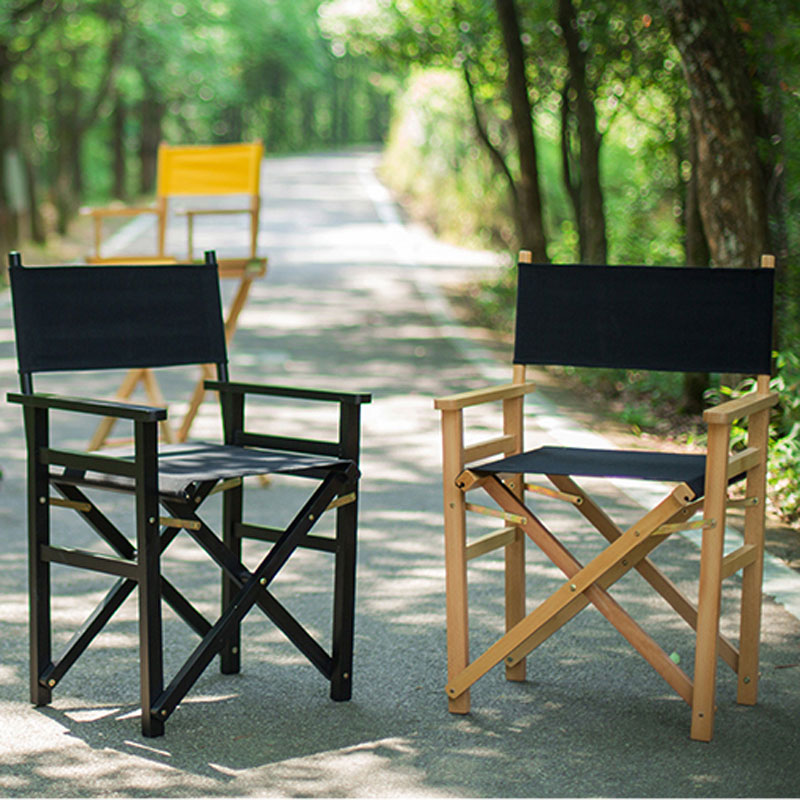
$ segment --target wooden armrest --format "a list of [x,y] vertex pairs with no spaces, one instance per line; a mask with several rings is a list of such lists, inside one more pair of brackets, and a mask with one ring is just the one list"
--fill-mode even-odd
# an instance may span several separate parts
[[438,410],[445,411],[462,409],[466,407],[501,400],[511,399],[525,395],[535,389],[535,384],[531,382],[524,383],[511,383],[469,391],[434,399],[434,407]]
[[735,420],[758,412],[776,405],[778,401],[778,394],[774,392],[764,394],[753,392],[742,397],[726,401],[704,411],[703,416],[705,422],[709,424],[730,424]]
[[253,209],[248,207],[244,208],[215,208],[193,209],[182,209],[175,212],[177,216],[214,215],[233,214],[253,213]]
[[85,207],[80,209],[80,213],[86,215],[90,215],[96,218],[101,217],[126,216],[135,216],[145,213],[150,213],[159,214],[159,208],[152,206],[143,206],[139,207],[127,206],[110,206],[106,207],[89,208]]

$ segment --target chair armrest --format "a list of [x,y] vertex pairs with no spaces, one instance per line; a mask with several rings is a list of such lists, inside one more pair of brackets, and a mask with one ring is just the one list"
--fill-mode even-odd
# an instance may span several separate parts
[[243,207],[241,208],[209,208],[187,209],[181,209],[175,212],[177,216],[189,216],[234,214],[253,213],[253,209],[249,207]]
[[753,392],[742,397],[726,401],[704,411],[703,416],[704,421],[709,424],[722,424],[729,425],[735,420],[761,411],[776,405],[778,401],[778,394],[773,392],[765,394]]
[[243,383],[222,382],[213,380],[207,380],[204,385],[208,389],[223,393],[236,394],[247,394],[267,396],[286,397],[310,400],[334,402],[350,405],[357,405],[370,403],[372,399],[371,394],[359,393],[335,392],[303,388]]
[[434,399],[434,407],[438,410],[445,411],[462,409],[466,407],[501,400],[511,399],[525,395],[535,389],[535,384],[531,382],[504,384],[465,392]]
[[21,404],[26,407],[52,409],[127,419],[137,422],[156,422],[167,419],[167,408],[128,404],[114,401],[101,401],[90,399],[38,393],[34,394],[8,393],[7,401]]
[[159,214],[159,209],[154,206],[108,206],[110,207],[82,208],[80,214],[89,215],[95,217],[134,216],[146,213]]

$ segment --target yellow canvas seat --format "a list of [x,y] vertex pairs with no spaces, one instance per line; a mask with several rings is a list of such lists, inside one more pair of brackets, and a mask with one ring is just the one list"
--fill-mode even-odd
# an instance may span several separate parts
[[[225,315],[225,332],[229,344],[235,331],[239,315],[246,303],[252,281],[266,273],[267,259],[258,255],[257,244],[260,203],[260,178],[263,150],[262,142],[212,145],[160,145],[158,150],[156,200],[153,206],[112,207],[87,209],[94,221],[94,253],[87,260],[94,264],[161,264],[178,261],[191,262],[195,259],[195,229],[202,219],[223,216],[247,217],[246,236],[232,253],[215,243],[219,256],[219,278],[238,279],[238,286]],[[135,217],[143,214],[154,214],[157,222],[156,251],[152,253],[105,255],[103,251],[104,222],[111,218]],[[204,365],[179,428],[175,431],[164,422],[161,435],[168,442],[185,442],[205,394],[204,381],[214,376],[212,366]],[[163,406],[163,396],[150,369],[130,370],[117,392],[117,400],[128,400],[138,385],[142,384],[150,402]],[[186,250],[178,253],[168,252],[167,236],[171,215],[186,217]],[[106,443],[114,421],[110,417],[101,422],[89,444],[90,449],[98,449]]]
[[[738,703],[755,704],[757,695],[769,412],[778,397],[769,391],[774,270],[532,264],[529,253],[520,257],[513,379],[511,383],[436,399],[442,417],[449,707],[454,714],[470,710],[470,686],[502,661],[508,680],[524,681],[527,656],[589,604],[593,604],[692,709],[691,737],[707,741],[712,739],[718,657],[738,674]],[[709,443],[706,454],[590,449],[546,445],[526,452],[523,441],[523,400],[534,386],[525,379],[526,366],[552,364],[586,367],[756,374],[753,392],[705,411]],[[694,676],[688,676],[610,593],[614,583],[634,568],[695,632]],[[469,658],[468,562],[500,548],[505,552],[506,632],[477,658]],[[634,522],[618,523],[578,484],[581,477],[625,477],[671,484],[662,500]],[[697,601],[690,600],[647,556],[673,533],[688,527],[703,530]],[[542,523],[536,501],[543,496],[563,501],[603,536],[605,548],[584,565],[565,546],[575,531],[559,537]],[[558,589],[529,612],[525,596],[525,539],[530,539],[566,577]],[[466,445],[464,410],[498,402],[503,405],[503,431],[499,436]],[[720,633],[721,581],[741,570],[742,580],[739,642],[735,644]],[[744,505],[744,545],[728,553],[722,552],[727,510],[731,504]],[[499,516],[504,527],[481,537],[468,536],[467,514]],[[731,424],[748,419],[748,439],[745,447],[731,451]],[[731,500],[728,488],[737,483],[744,486],[744,497]],[[473,493],[490,497],[491,506],[474,502]],[[528,482],[531,475],[544,476],[550,485]]]

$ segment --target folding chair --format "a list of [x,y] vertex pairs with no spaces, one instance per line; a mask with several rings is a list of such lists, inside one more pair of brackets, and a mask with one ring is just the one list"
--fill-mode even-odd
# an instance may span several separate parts
[[[194,234],[197,220],[203,216],[247,216],[247,234],[241,245],[242,255],[227,254],[218,261],[220,278],[239,280],[235,294],[226,313],[225,326],[227,340],[229,344],[236,330],[239,315],[246,303],[253,280],[266,274],[267,258],[258,256],[257,245],[260,204],[260,180],[264,146],[257,142],[210,145],[169,145],[163,142],[158,147],[156,201],[154,206],[112,207],[85,209],[94,222],[94,253],[87,261],[94,264],[160,264],[177,261],[177,257],[167,251],[167,234],[170,215],[186,216],[186,262],[192,262],[195,256]],[[155,215],[157,223],[156,252],[136,255],[102,255],[104,223],[108,218],[135,217],[148,214]],[[161,427],[164,442],[185,442],[205,395],[204,380],[213,377],[213,365],[204,365],[185,414],[177,430],[173,430],[165,420]],[[117,392],[116,400],[128,400],[141,383],[150,403],[163,405],[162,393],[151,371],[140,369],[130,371]],[[89,450],[98,449],[107,443],[114,421],[112,417],[101,421],[89,444]]]
[[[329,682],[334,701],[351,697],[360,412],[370,395],[229,382],[216,259],[207,252],[205,265],[23,267],[18,253],[10,254],[10,270],[21,392],[7,395],[9,401],[23,405],[28,458],[31,697],[36,706],[50,703],[53,689],[137,586],[138,602],[142,729],[145,736],[161,736],[166,720],[216,654],[220,654],[223,674],[240,671],[240,620],[257,605]],[[158,446],[156,425],[166,417],[166,409],[34,392],[33,375],[39,373],[180,365],[198,363],[215,363],[217,379],[206,384],[220,394],[225,442]],[[332,648],[327,652],[274,595],[270,584],[298,548],[327,552],[334,556]],[[113,587],[56,660],[51,654],[51,564],[55,563],[116,576]],[[260,396],[338,404],[338,434],[336,441],[294,438],[253,431],[245,426],[245,398]],[[221,617],[210,623],[161,571],[161,555],[184,530],[222,571]],[[243,477],[279,473],[314,480],[308,496],[285,529],[243,521]],[[90,454],[57,447],[50,443],[50,411],[115,417],[133,423],[134,446],[123,453]],[[202,639],[168,685],[163,685],[162,598]],[[55,546],[50,537],[51,509],[54,505],[74,510],[115,553],[107,555]],[[132,543],[94,499],[103,489],[129,494],[135,508],[135,537]],[[201,504],[216,491],[222,492],[222,535],[216,535],[200,515]],[[274,543],[252,571],[242,564],[242,542],[249,539]],[[320,517],[335,508],[333,531],[311,532]]]
[[[773,269],[739,269],[531,264],[530,253],[522,252],[519,267],[513,381],[507,384],[436,399],[435,405],[442,413],[449,710],[456,714],[470,711],[470,686],[501,661],[508,680],[524,681],[527,655],[591,602],[692,708],[691,737],[709,741],[713,731],[717,655],[738,674],[738,703],[755,704],[757,694],[768,417],[778,397],[770,391]],[[524,379],[528,364],[750,374],[758,375],[755,391],[705,411],[709,442],[706,454],[544,447],[525,452],[523,441],[523,398],[534,387]],[[611,585],[634,568],[696,632],[693,681],[610,595]],[[471,559],[500,548],[505,550],[506,633],[474,660],[469,657],[467,564]],[[586,476],[636,478],[676,484],[663,500],[632,524],[618,525],[575,481]],[[703,529],[697,605],[691,603],[647,556],[674,531],[691,527]],[[544,495],[572,505],[608,542],[584,567],[535,514],[535,497]],[[528,537],[567,576],[561,587],[526,615],[524,537]],[[504,430],[502,436],[465,445],[465,408],[502,401]],[[740,635],[737,647],[719,632],[722,579],[742,570]],[[744,545],[727,554],[722,553],[727,509],[732,503],[745,505]],[[467,511],[500,516],[506,527],[468,542]],[[747,447],[730,453],[731,422],[749,417]],[[480,489],[495,502],[488,507],[467,500],[467,493]],[[744,480],[745,499],[729,500],[728,484]],[[546,475],[552,487],[526,483],[524,475]]]

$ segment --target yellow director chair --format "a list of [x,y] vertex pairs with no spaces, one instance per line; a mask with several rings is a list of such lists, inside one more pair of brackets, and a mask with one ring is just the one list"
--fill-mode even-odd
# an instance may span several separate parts
[[[195,256],[194,232],[197,218],[221,215],[247,216],[247,235],[243,256],[225,253],[225,243],[219,246],[219,236],[214,243],[223,253],[218,262],[220,278],[238,279],[239,284],[225,316],[226,341],[230,344],[241,312],[246,303],[253,280],[266,274],[267,258],[257,256],[257,243],[260,206],[260,178],[264,146],[258,141],[249,143],[173,146],[162,142],[158,148],[156,203],[151,206],[113,207],[87,209],[94,222],[94,253],[87,261],[92,264],[163,264],[180,258],[192,263]],[[143,214],[155,214],[157,221],[156,253],[148,254],[102,255],[103,224],[108,218],[133,217]],[[214,378],[213,365],[203,365],[202,374],[195,387],[186,413],[177,431],[173,431],[165,420],[160,428],[166,442],[185,442],[205,394],[204,381]],[[117,400],[128,400],[141,382],[151,404],[164,405],[163,396],[150,369],[133,369],[127,374],[116,395]],[[167,253],[167,235],[168,221],[171,214],[186,216],[187,247],[185,255]],[[107,442],[114,420],[109,418],[101,421],[89,444],[89,449],[98,449]]]
[[[449,707],[452,713],[468,713],[471,685],[502,661],[509,680],[524,681],[526,656],[591,602],[692,709],[691,738],[710,741],[713,731],[717,657],[723,659],[738,675],[738,703],[752,705],[757,697],[769,412],[778,397],[769,391],[774,269],[774,259],[765,255],[761,269],[565,265],[531,264],[530,254],[522,251],[519,267],[513,381],[508,384],[436,399],[435,405],[442,413]],[[546,446],[526,452],[523,445],[523,398],[534,387],[524,379],[527,364],[746,374],[758,375],[755,391],[704,411],[709,441],[706,454],[587,449]],[[608,592],[613,584],[634,568],[696,632],[692,680]],[[473,661],[469,655],[467,565],[470,560],[501,547],[505,552],[506,633]],[[631,525],[619,527],[574,479],[584,476],[634,478],[675,484],[664,499]],[[571,505],[608,541],[604,549],[584,566],[540,520],[525,495],[553,497]],[[647,556],[676,530],[702,528],[698,599],[696,606]],[[524,539],[529,538],[565,574],[564,584],[526,615]],[[504,431],[499,437],[465,445],[464,408],[502,401]],[[720,635],[721,581],[740,570],[742,575],[739,645]],[[722,551],[727,509],[733,504],[744,504],[744,545],[727,554]],[[499,516],[506,524],[501,530],[467,541],[467,511]],[[730,423],[748,417],[747,447],[731,453]],[[744,499],[729,500],[729,484],[744,481]],[[466,498],[480,489],[495,502],[485,507]],[[525,483],[525,475],[546,475],[551,487]]]

